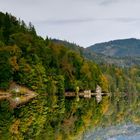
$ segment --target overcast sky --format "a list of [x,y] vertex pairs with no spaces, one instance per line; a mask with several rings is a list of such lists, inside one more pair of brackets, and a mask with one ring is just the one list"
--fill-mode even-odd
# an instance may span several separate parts
[[98,42],[102,42],[116,39],[129,38],[140,38],[140,0],[0,0],[0,11],[4,12],[8,12],[14,15],[18,18],[23,19],[27,24],[30,20],[34,25],[38,34],[44,37],[48,36],[52,38],[63,39],[67,40],[71,42],[74,42],[84,47],[91,45]]

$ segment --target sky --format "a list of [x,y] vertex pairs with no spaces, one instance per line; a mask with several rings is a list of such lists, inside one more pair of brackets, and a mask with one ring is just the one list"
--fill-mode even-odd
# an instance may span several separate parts
[[65,40],[72,42],[84,47],[87,47],[96,43],[108,41],[117,39],[130,38],[140,38],[140,0],[0,0],[0,12],[6,12],[10,13],[18,18],[23,19],[27,23],[31,22],[35,27],[38,34],[39,35],[45,38],[47,36],[53,38]]

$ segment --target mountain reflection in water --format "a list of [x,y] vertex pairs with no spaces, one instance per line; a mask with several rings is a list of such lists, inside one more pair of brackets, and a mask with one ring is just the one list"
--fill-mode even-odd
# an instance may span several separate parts
[[84,140],[140,140],[140,126],[138,125],[129,124],[125,124],[125,125],[112,126],[107,128],[99,128],[95,131],[85,135],[84,138]]

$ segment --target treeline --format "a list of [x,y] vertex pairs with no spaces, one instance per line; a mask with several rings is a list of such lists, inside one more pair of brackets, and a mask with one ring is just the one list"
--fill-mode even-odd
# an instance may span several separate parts
[[97,84],[104,88],[103,90],[107,91],[107,81],[103,75],[99,67],[95,63],[85,59],[79,54],[64,46],[56,43],[47,38],[45,40],[37,35],[34,27],[30,22],[28,26],[23,22],[25,21],[18,20],[10,14],[6,13],[7,14],[0,13],[0,89],[7,89],[10,83],[14,81],[15,82],[22,85],[26,85],[28,87],[41,93],[48,92],[51,94],[59,93],[59,86],[64,90],[71,90],[75,91],[75,88],[78,86],[81,90],[85,89],[89,89],[94,90]]
[[[108,85],[109,91],[112,93],[121,92],[119,93],[127,94],[129,93],[130,97],[133,93],[134,94],[138,95],[140,91],[140,85],[139,87],[140,79],[139,61],[139,58],[137,57],[125,57],[121,58],[109,57],[102,54],[93,53],[93,52],[79,46],[73,43],[70,43],[66,41],[58,40],[51,40],[58,44],[64,45],[62,44],[67,44],[67,47],[72,49],[79,53],[84,57],[90,60],[94,60],[99,66],[102,72],[106,78],[109,84]],[[137,61],[134,61],[135,60]]]

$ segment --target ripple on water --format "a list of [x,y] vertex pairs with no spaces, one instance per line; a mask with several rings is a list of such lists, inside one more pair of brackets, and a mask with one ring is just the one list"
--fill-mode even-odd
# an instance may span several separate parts
[[140,126],[138,125],[130,124],[127,124],[123,125],[113,126],[106,128],[99,128],[95,131],[85,135],[84,138],[84,140],[140,140]]
[[140,135],[134,136],[120,135],[112,138],[108,138],[108,140],[140,140]]

